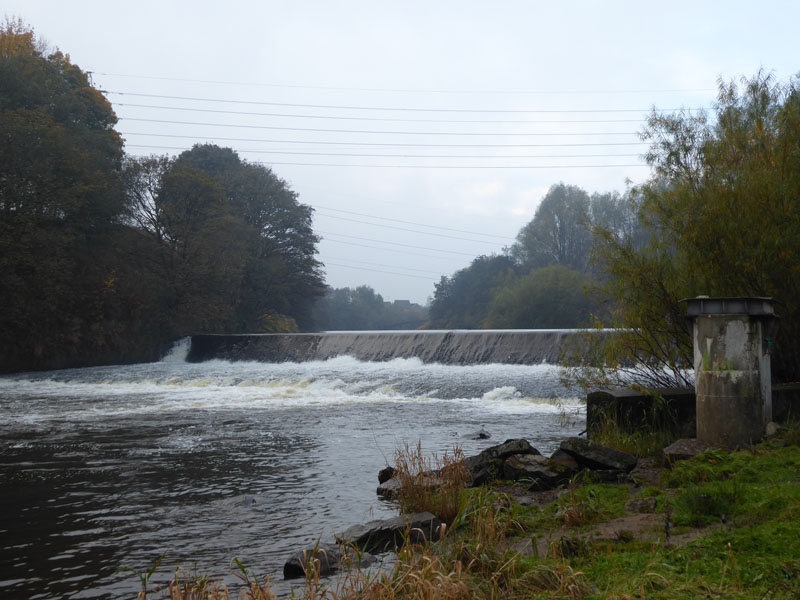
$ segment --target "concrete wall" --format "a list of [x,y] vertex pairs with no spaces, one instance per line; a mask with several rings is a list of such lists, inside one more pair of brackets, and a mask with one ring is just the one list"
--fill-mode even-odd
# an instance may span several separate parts
[[346,355],[367,361],[384,361],[396,358],[417,358],[427,363],[456,364],[538,364],[543,362],[557,364],[565,352],[577,351],[586,335],[607,335],[603,332],[594,332],[563,330],[458,330],[454,331],[429,331],[341,332],[310,334],[214,335],[192,335],[188,360],[194,362],[215,359],[274,362],[320,360]]
[[[632,390],[598,390],[587,394],[587,426],[588,434],[591,440],[592,433],[605,418],[610,418],[624,430],[633,432],[639,430],[648,423],[654,410],[663,410],[663,407],[656,408],[655,396]],[[682,437],[695,437],[696,401],[694,388],[652,390],[653,393],[665,399],[670,411],[675,415],[677,432]],[[772,386],[773,421],[783,423],[800,420],[800,382],[791,384],[776,384]]]
[[[765,408],[770,397],[762,385],[761,371],[763,367],[761,322],[744,315],[700,315],[695,318],[694,339],[697,439],[708,444],[730,449],[747,446],[761,439],[768,417]],[[769,384],[769,372],[766,376]]]

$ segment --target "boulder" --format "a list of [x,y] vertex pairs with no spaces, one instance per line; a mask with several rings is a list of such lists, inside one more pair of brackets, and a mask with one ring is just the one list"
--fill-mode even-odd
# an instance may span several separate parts
[[481,486],[501,477],[502,471],[503,461],[499,459],[494,459],[486,463],[480,465],[475,468],[470,468],[471,480],[471,487]]
[[283,569],[284,579],[302,578],[306,576],[307,571],[311,565],[319,576],[328,576],[337,572],[346,560],[359,567],[366,567],[377,560],[374,556],[365,552],[357,553],[351,549],[344,548],[337,544],[328,543],[324,544],[318,544],[312,548],[299,551],[292,555],[286,562]]
[[399,494],[402,484],[399,478],[393,478],[379,484],[377,491],[378,495],[388,499],[393,499]]
[[503,475],[503,462],[512,455],[520,455],[529,454],[540,455],[539,451],[532,447],[526,439],[512,439],[506,441],[502,444],[485,449],[480,454],[466,459],[466,465],[471,474],[473,486],[481,485]]
[[505,478],[517,481],[522,480],[530,481],[530,485],[528,489],[532,491],[540,491],[552,489],[559,485],[564,478],[560,475],[552,471],[548,468],[550,460],[540,455],[527,454],[525,455],[515,455],[508,458],[503,464],[504,474]]
[[465,435],[463,439],[474,440],[478,440],[489,439],[491,438],[491,434],[483,428],[479,429],[481,430]]
[[390,480],[395,476],[396,471],[393,466],[388,466],[378,472],[378,480],[380,484],[382,484]]
[[659,460],[652,458],[640,458],[635,468],[630,473],[630,478],[639,486],[657,485],[662,471]]
[[572,456],[581,467],[594,470],[612,470],[629,472],[635,467],[638,460],[636,456],[600,445],[583,438],[573,437],[562,442],[559,449]]
[[412,543],[421,543],[438,540],[442,524],[436,516],[428,512],[405,515],[388,519],[371,521],[364,524],[352,526],[340,533],[334,534],[338,542],[351,545],[361,551],[370,552],[384,552],[402,546],[407,537]]
[[563,475],[569,477],[580,470],[580,467],[575,459],[569,454],[559,449],[558,449],[550,456],[549,469]]
[[714,449],[714,447],[698,440],[694,438],[678,440],[662,450],[664,462],[668,466],[678,461],[690,459],[696,455],[709,450]]

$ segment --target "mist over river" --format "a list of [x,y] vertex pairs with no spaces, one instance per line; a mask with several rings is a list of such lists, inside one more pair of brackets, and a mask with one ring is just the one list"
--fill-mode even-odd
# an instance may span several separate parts
[[[468,456],[508,438],[525,437],[543,453],[551,453],[561,440],[584,429],[584,409],[575,394],[561,387],[556,366],[501,365],[445,366],[407,358],[378,363],[363,362],[344,356],[321,362],[269,364],[265,363],[212,361],[195,364],[185,363],[186,343],[158,363],[20,374],[0,377],[0,595],[13,598],[134,598],[141,587],[135,575],[118,573],[123,566],[146,572],[163,552],[168,553],[153,580],[165,580],[179,563],[231,582],[228,566],[234,556],[258,574],[272,574],[278,591],[285,593],[291,588],[282,581],[282,564],[293,551],[332,538],[333,532],[362,521],[396,515],[394,507],[376,496],[377,474],[399,446],[421,442],[424,452],[441,454],[459,444]],[[470,439],[482,427],[493,436],[488,440]]]

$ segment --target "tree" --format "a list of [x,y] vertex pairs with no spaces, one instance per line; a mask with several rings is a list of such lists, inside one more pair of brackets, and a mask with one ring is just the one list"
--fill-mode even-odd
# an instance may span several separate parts
[[376,293],[371,287],[365,285],[354,288],[329,288],[326,294],[319,302],[315,311],[315,320],[317,327],[323,330],[364,330],[377,329],[384,309],[384,301],[381,295]]
[[[117,120],[108,101],[90,85],[87,75],[60,51],[49,52],[21,21],[7,22],[0,32],[0,220],[0,295],[4,304],[0,316],[0,364],[7,369],[60,365],[59,358],[103,351],[110,339],[98,324],[105,321],[114,266],[107,260],[110,238],[122,210],[119,176],[122,156],[122,140],[113,127]],[[90,260],[95,254],[103,259]]]
[[647,157],[654,170],[653,179],[636,191],[641,219],[652,233],[650,243],[639,249],[627,237],[617,236],[607,229],[598,232],[604,242],[597,248],[611,275],[606,290],[618,305],[615,324],[625,329],[604,354],[619,364],[632,364],[646,355],[651,362],[650,376],[670,366],[680,382],[680,367],[691,363],[691,346],[677,299],[703,294],[718,296],[774,296],[782,319],[772,358],[773,374],[778,381],[800,379],[800,99],[796,81],[778,84],[772,76],[760,73],[740,85],[720,83],[714,119],[704,113],[652,114],[643,137],[652,144]]
[[317,238],[312,229],[312,209],[298,202],[296,194],[267,168],[242,161],[233,150],[212,145],[197,145],[175,158],[151,157],[127,160],[125,169],[128,220],[159,247],[157,265],[170,289],[175,312],[181,320],[181,331],[256,331],[293,328],[285,323],[293,320],[307,328],[311,323],[311,308],[324,289],[319,262],[315,259]]
[[552,186],[539,205],[532,221],[521,229],[511,250],[513,256],[521,265],[524,270],[542,267],[552,264],[559,264],[578,270],[583,270],[587,267],[591,242],[591,235],[589,231],[590,199],[587,193],[578,187],[561,183]]
[[360,286],[356,288],[328,288],[325,296],[318,301],[314,311],[314,322],[319,330],[367,330],[378,329],[382,330],[415,329],[423,325],[427,317],[427,312],[422,306],[406,301],[387,302],[369,286]]
[[561,265],[552,265],[532,270],[529,274],[498,289],[493,297],[484,326],[490,328],[513,329],[575,328],[589,326],[593,309],[597,308],[585,291],[589,279],[585,274]]
[[450,277],[443,276],[435,286],[434,296],[430,308],[430,326],[437,328],[461,328],[476,329],[482,327],[487,315],[493,289],[514,274],[514,263],[510,257],[502,255],[478,256],[467,268],[459,270]]

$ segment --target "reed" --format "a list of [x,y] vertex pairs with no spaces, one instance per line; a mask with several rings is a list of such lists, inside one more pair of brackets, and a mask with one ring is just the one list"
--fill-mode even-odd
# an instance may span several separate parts
[[451,453],[446,453],[440,458],[435,455],[427,456],[422,452],[421,443],[414,446],[406,445],[395,453],[395,476],[402,484],[397,497],[402,513],[430,512],[448,525],[452,524],[461,511],[464,491],[471,480],[463,452],[459,446],[455,446]]

